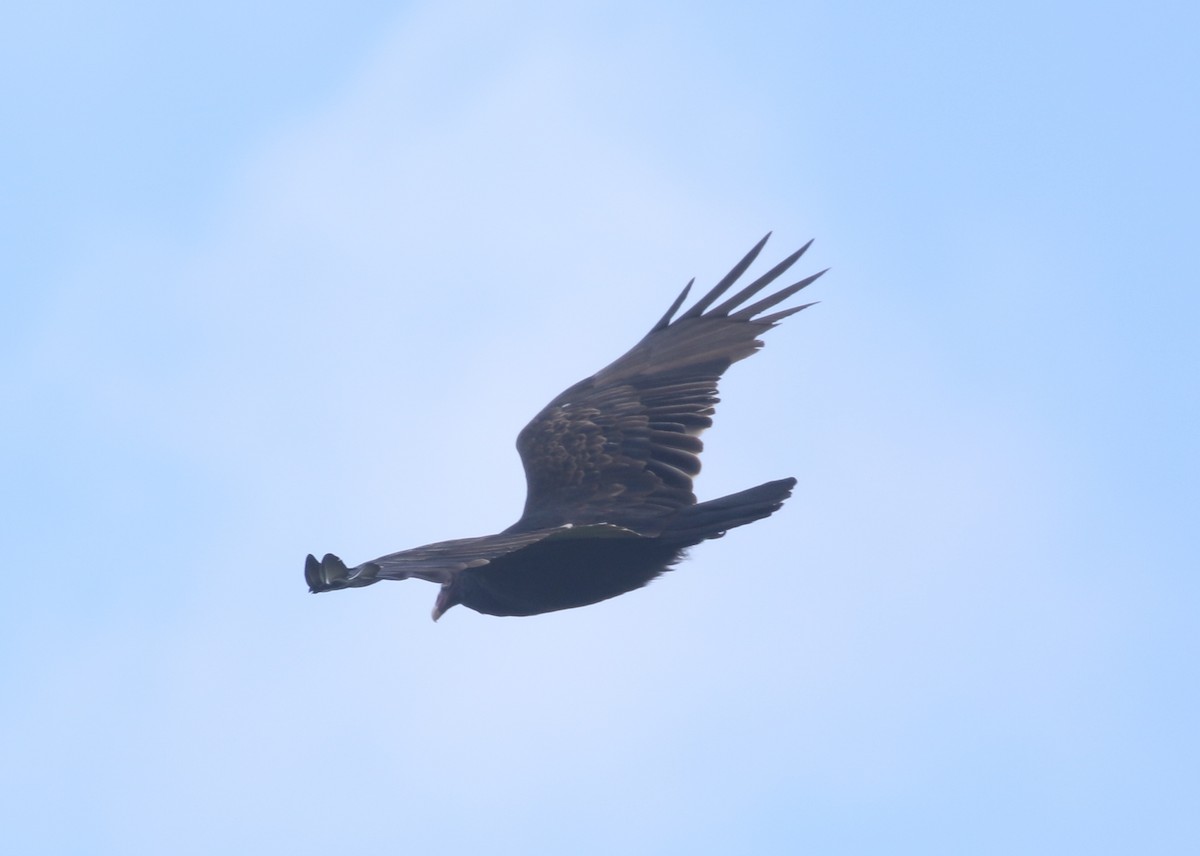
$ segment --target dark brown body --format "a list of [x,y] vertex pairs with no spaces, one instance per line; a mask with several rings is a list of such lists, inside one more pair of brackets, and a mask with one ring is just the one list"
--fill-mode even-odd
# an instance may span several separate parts
[[752,263],[766,242],[765,237],[718,284],[678,317],[674,317],[689,293],[691,282],[648,334],[634,347],[610,365],[559,394],[519,433],[517,445],[526,473],[527,497],[521,519],[498,535],[442,542],[386,555],[350,569],[332,553],[319,562],[310,554],[306,563],[306,579],[312,592],[364,586],[386,579],[419,578],[441,585],[433,614],[435,619],[458,603],[488,615],[525,616],[591,604],[639,588],[678,562],[689,547],[774,513],[790,494],[796,479],[781,479],[701,504],[693,493],[693,479],[700,472],[701,433],[713,424],[719,378],[731,364],[752,355],[763,345],[758,336],[810,304],[763,314],[819,277],[815,274],[745,306],[806,251],[808,244],[729,298],[713,306]]

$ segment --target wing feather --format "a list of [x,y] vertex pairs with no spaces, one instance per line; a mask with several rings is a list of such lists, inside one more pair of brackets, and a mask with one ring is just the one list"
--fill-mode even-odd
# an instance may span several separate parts
[[306,579],[312,592],[318,592],[369,585],[382,579],[397,580],[416,578],[438,583],[448,582],[455,573],[470,568],[482,567],[500,557],[517,551],[553,535],[555,528],[521,533],[509,533],[439,542],[386,555],[349,569],[336,555],[328,554],[319,562],[310,554],[306,564]]
[[521,431],[517,444],[527,477],[527,499],[522,519],[507,532],[531,532],[564,524],[610,523],[647,534],[657,532],[656,524],[679,509],[696,503],[691,480],[700,472],[701,432],[712,425],[720,377],[731,364],[747,357],[763,345],[758,337],[784,318],[812,304],[759,316],[819,278],[825,270],[796,282],[744,308],[738,308],[785,273],[809,248],[811,241],[716,307],[709,309],[753,263],[770,237],[769,232],[727,275],[678,318],[673,318],[690,291],[691,281],[663,317],[638,344],[612,364],[560,394]]

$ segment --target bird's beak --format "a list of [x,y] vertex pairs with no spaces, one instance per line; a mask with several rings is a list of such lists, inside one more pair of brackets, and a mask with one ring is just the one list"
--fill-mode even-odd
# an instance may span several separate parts
[[443,584],[440,589],[432,613],[433,622],[437,622],[442,615],[457,602],[452,599],[451,591],[449,584]]

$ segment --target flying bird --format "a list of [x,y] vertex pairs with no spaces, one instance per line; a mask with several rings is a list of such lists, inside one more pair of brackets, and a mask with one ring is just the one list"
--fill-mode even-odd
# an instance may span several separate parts
[[731,364],[748,357],[763,345],[758,336],[812,303],[763,314],[825,274],[823,270],[748,305],[744,305],[791,267],[811,245],[811,241],[725,301],[714,305],[751,265],[770,237],[769,232],[716,286],[676,318],[694,282],[694,278],[640,342],[613,363],[558,395],[521,430],[516,441],[527,479],[526,503],[520,520],[499,534],[441,542],[386,555],[351,568],[333,554],[306,557],[305,579],[313,593],[370,585],[382,580],[422,579],[440,585],[433,612],[434,621],[456,604],[493,616],[527,616],[592,604],[640,588],[676,564],[691,546],[723,536],[728,530],[772,515],[791,494],[795,478],[772,481],[717,499],[698,503],[691,480],[700,472],[701,433],[712,425],[720,377]]

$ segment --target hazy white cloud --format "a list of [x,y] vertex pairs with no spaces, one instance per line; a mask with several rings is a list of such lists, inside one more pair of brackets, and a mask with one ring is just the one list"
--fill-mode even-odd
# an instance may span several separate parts
[[[462,3],[409,9],[335,94],[261,138],[225,179],[216,216],[187,235],[98,224],[94,247],[39,310],[18,366],[5,372],[5,397],[21,415],[9,445],[29,452],[4,464],[29,487],[19,510],[17,606],[6,610],[5,665],[19,700],[6,715],[7,804],[25,816],[13,844],[119,852],[471,850],[516,841],[528,852],[792,852],[800,846],[858,852],[1020,850],[1122,839],[1117,820],[1078,829],[1132,798],[1105,756],[1117,742],[1161,753],[1123,697],[1133,680],[1131,629],[1165,616],[1163,576],[1129,577],[1094,498],[1096,446],[1051,399],[1059,388],[1032,371],[1058,344],[1049,331],[1081,286],[1070,280],[1033,323],[993,294],[1008,272],[961,266],[962,235],[988,260],[1001,253],[991,229],[1016,228],[1006,209],[949,242],[944,270],[923,269],[946,238],[945,199],[971,212],[979,201],[949,178],[928,198],[878,189],[888,146],[863,163],[862,116],[830,124],[832,95],[801,99],[797,92],[837,84],[836,50],[813,43],[851,28],[771,13],[763,23],[695,16]],[[648,589],[596,607],[527,621],[489,620],[460,609],[431,624],[432,587],[416,582],[312,598],[303,591],[303,554],[334,551],[353,561],[427,541],[498,530],[518,515],[523,493],[515,433],[556,391],[600,367],[641,336],[691,275],[710,284],[770,227],[769,262],[821,230],[803,271],[836,264],[814,290],[823,303],[771,333],[764,353],[730,371],[698,489],[707,497],[793,473],[802,484],[780,516],[711,544]],[[884,84],[888,69],[871,64],[866,90],[843,81],[846,104]],[[773,58],[785,30],[812,49],[793,59]],[[1092,346],[1087,333],[1063,328],[1078,348]],[[1037,262],[1049,239],[1022,252]]]

